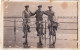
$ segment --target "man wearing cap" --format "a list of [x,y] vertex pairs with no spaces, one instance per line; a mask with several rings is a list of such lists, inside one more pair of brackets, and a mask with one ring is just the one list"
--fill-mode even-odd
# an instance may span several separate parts
[[45,11],[44,14],[48,16],[49,25],[48,26],[48,30],[50,28],[50,24],[53,20],[54,22],[54,11],[52,11],[52,6],[48,6],[49,10]]
[[[29,5],[27,5],[23,7],[25,7],[25,9],[22,13],[23,23],[23,29],[24,34],[26,33],[24,31],[26,31],[26,28],[25,27],[27,22],[28,32],[30,32],[30,27],[28,23],[30,21],[30,17],[32,14],[30,10],[29,9]],[[24,36],[23,37],[24,39]]]
[[[48,6],[49,10],[45,11],[45,15],[49,16],[48,17],[48,24],[49,22],[48,26],[50,38],[52,34],[53,36],[52,30],[51,32],[52,28],[54,32],[54,30],[52,25],[53,23],[51,22],[54,22],[54,11],[52,11],[52,6]],[[50,39],[50,41],[51,41],[51,40]],[[53,43],[54,45],[54,42]]]
[[34,15],[37,15],[35,16],[36,20],[36,26],[37,36],[39,36],[39,45],[42,45],[42,40],[41,42],[42,38],[41,35],[45,34],[43,32],[43,17],[42,17],[44,13],[41,9],[42,7],[42,5],[39,5],[37,10],[35,11]]
[[[42,23],[43,22],[43,17],[42,17],[44,13],[41,9],[42,8],[42,5],[39,5],[37,10],[35,11],[34,15],[37,15],[35,17],[36,18],[36,30],[37,30],[37,33],[38,33],[39,30],[39,23]],[[43,34],[43,29],[42,29],[42,34]],[[36,35],[39,36],[39,34]],[[42,25],[44,25],[42,24]],[[43,28],[43,27],[42,27]]]

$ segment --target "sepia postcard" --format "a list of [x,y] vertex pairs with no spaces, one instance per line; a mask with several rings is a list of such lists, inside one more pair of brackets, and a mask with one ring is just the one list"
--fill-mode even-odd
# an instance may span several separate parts
[[79,26],[78,22],[79,24],[79,4],[80,4],[77,0],[69,1],[62,1],[44,0],[44,1],[42,0],[38,1],[40,0],[35,1],[37,0],[32,1],[34,0],[22,0],[24,1],[20,0],[21,1],[16,0],[12,1],[14,0],[2,0],[2,8],[1,12],[3,17],[3,33],[0,35],[3,35],[1,39],[2,39],[0,43],[3,43],[1,44],[0,45],[1,45],[3,50],[21,49],[21,50],[25,49],[23,50],[32,49],[30,50],[35,49],[33,50],[38,49],[39,49],[46,50],[44,49],[50,50],[48,49],[57,50],[79,50],[79,32],[78,30]]

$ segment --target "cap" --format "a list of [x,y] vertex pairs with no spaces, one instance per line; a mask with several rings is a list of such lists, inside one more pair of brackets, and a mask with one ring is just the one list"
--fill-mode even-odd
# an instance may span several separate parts
[[48,6],[48,8],[52,8],[52,6]]
[[40,7],[42,7],[42,5],[37,6]]
[[25,7],[26,8],[30,6],[28,5],[27,5],[23,7]]

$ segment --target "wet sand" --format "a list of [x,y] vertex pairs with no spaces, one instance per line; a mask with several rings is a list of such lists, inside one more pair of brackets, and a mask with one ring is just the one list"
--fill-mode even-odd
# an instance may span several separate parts
[[[13,29],[9,28],[11,29],[7,28],[9,29],[6,28],[4,32],[4,48],[23,48],[24,45],[23,44],[24,40],[25,42],[24,38],[22,38],[24,34],[23,35],[22,29],[18,29],[16,33],[16,42],[15,39]],[[60,31],[59,29],[56,34],[57,40],[56,41],[55,48],[76,48],[77,46],[77,34],[76,33],[72,34],[74,33],[70,34],[72,33],[66,33],[68,32],[62,33],[58,32],[59,31]],[[31,33],[28,33],[28,38],[29,46],[32,48],[37,48],[38,38],[37,34],[35,29],[31,29]],[[49,46],[49,37],[48,32],[47,30],[46,39],[46,46],[45,43],[45,38],[43,38],[43,48],[48,48]]]

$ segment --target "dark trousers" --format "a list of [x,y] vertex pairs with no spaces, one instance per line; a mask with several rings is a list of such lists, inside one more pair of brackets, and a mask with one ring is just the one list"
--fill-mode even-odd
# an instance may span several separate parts
[[43,24],[42,24],[40,28],[40,23],[39,22],[41,21],[37,20],[36,21],[36,29],[37,33],[40,33],[39,29],[41,29],[42,30],[41,33],[43,33]]
[[[25,21],[23,18],[23,32],[25,32],[27,29],[29,33],[30,28],[29,24],[28,26],[29,19],[26,18]],[[26,33],[24,33],[24,34],[25,34]]]
[[25,24],[23,27],[23,31],[25,35],[25,31],[29,30],[28,31],[30,30],[30,26],[28,25],[27,24],[27,28]]
[[50,20],[51,24],[48,24],[49,34],[50,35],[56,36],[54,35],[56,34],[55,31],[57,31],[57,27],[59,26],[53,26],[54,23],[51,21]]

